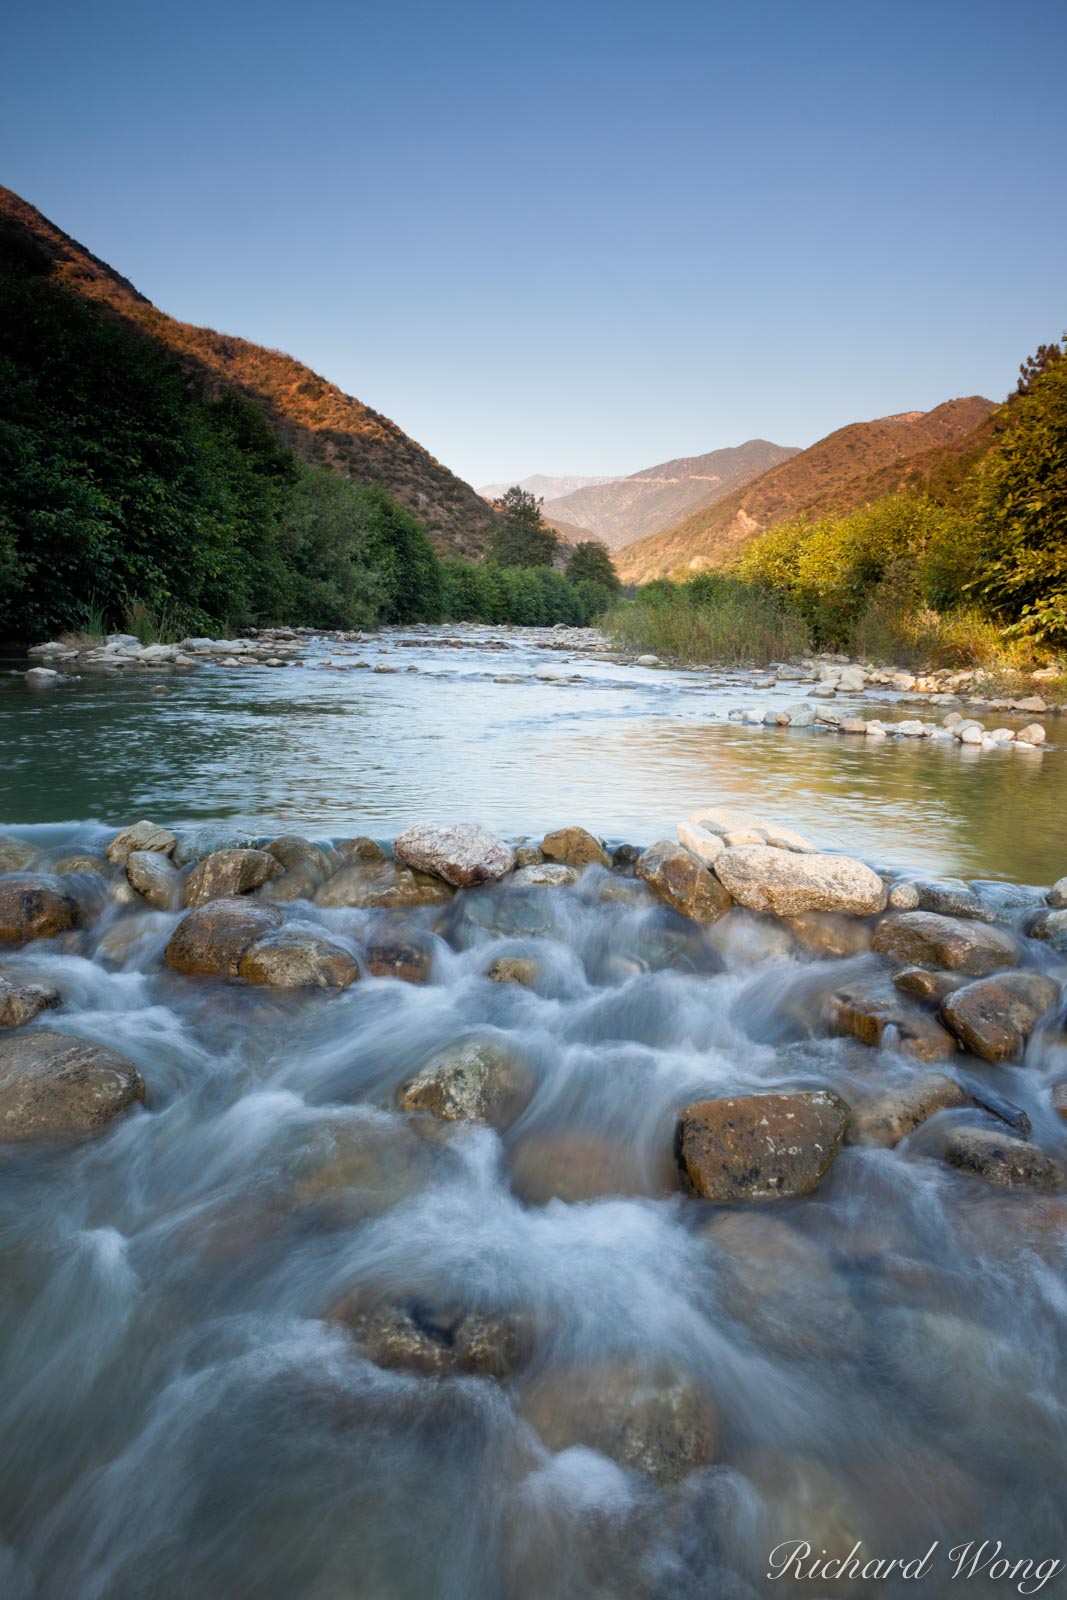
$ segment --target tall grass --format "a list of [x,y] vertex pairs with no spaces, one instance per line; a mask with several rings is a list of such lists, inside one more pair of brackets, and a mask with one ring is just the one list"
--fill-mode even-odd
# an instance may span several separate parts
[[603,625],[621,645],[690,663],[723,663],[760,665],[804,653],[812,646],[808,629],[801,618],[771,593],[727,578],[676,585],[664,582],[650,584],[631,601],[625,601],[606,614]]
[[158,643],[168,644],[180,642],[191,631],[177,611],[166,605],[157,609],[136,598],[127,601],[124,611],[123,626],[125,631],[135,636],[143,646]]

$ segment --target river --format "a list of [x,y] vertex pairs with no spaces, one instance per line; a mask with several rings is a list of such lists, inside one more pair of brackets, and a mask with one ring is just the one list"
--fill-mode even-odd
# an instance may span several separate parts
[[[939,1160],[938,1132],[966,1121],[1003,1126],[974,1108],[945,1111],[893,1149],[846,1145],[814,1195],[769,1206],[720,1207],[680,1193],[671,1148],[679,1109],[710,1097],[826,1085],[843,1095],[910,1082],[916,1062],[826,1033],[815,1002],[831,982],[870,975],[879,958],[801,959],[761,919],[739,916],[704,931],[650,904],[629,880],[592,866],[572,890],[479,889],[403,914],[302,904],[295,913],[358,957],[383,927],[415,940],[433,963],[426,984],[367,975],[340,994],[298,994],[184,977],[162,963],[179,914],[132,905],[98,874],[77,879],[92,916],[84,930],[3,953],[8,978],[54,984],[63,1003],[34,1022],[118,1048],[141,1068],[148,1101],[96,1140],[61,1148],[6,1144],[0,1165],[0,1597],[15,1600],[752,1600],[775,1595],[1005,1595],[1018,1583],[986,1572],[955,1584],[951,1549],[998,1538],[1012,1560],[1066,1559],[1067,1206],[1062,1195],[1000,1190]],[[1046,885],[1067,871],[1067,755],[1050,720],[1050,749],[994,751],[735,726],[727,713],[758,698],[742,675],[656,671],[538,648],[521,636],[478,630],[457,650],[435,633],[388,635],[349,653],[400,671],[330,670],[325,640],[299,666],[89,678],[42,693],[0,676],[0,829],[39,850],[41,870],[75,850],[97,857],[117,828],[142,816],[217,845],[299,832],[321,840],[364,834],[385,842],[417,818],[479,820],[513,841],[568,823],[644,847],[709,801],[742,804],[823,844],[907,872]],[[432,1055],[475,1042],[519,1060],[533,1096],[504,1131],[398,1114],[396,1091]],[[1050,1019],[1015,1066],[955,1058],[967,1090],[1030,1116],[1036,1146],[1060,1157],[1065,1136],[1048,1091],[1067,1071],[1063,1021]],[[936,1544],[925,1581],[767,1578],[771,1550],[790,1539],[837,1557],[918,1559]],[[441,1352],[443,1377],[372,1362],[342,1314],[353,1296],[397,1316],[418,1351]],[[535,961],[535,983],[487,983],[487,965],[503,956]],[[604,1448],[574,1437],[604,1394]],[[1063,978],[1064,961],[1030,940],[1026,960]],[[449,1366],[466,1339],[492,1355]],[[547,664],[578,681],[537,678]]]

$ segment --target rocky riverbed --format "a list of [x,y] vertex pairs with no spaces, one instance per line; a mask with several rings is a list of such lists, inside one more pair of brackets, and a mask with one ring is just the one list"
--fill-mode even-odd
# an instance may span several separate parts
[[703,804],[658,841],[603,837],[568,821],[526,838],[469,823],[414,822],[392,837],[212,834],[155,820],[83,825],[59,844],[19,829],[0,839],[0,1229],[9,1288],[0,1311],[6,1385],[0,1483],[2,1592],[17,1597],[223,1594],[490,1597],[764,1595],[767,1552],[784,1538],[921,1555],[930,1543],[1004,1534],[1033,1557],[1062,1555],[1067,1231],[1067,877],[1039,887],[888,871],[737,806]]

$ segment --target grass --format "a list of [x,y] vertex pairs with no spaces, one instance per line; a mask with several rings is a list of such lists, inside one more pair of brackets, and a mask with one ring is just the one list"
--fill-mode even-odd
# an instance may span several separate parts
[[190,633],[179,616],[165,605],[159,612],[138,598],[127,602],[124,612],[123,629],[137,638],[142,645],[178,643]]
[[713,597],[696,599],[678,590],[666,594],[648,590],[636,600],[622,603],[604,617],[602,625],[622,647],[637,649],[689,664],[709,663],[762,665],[806,652],[812,647],[809,632],[803,621],[765,591],[727,582]]

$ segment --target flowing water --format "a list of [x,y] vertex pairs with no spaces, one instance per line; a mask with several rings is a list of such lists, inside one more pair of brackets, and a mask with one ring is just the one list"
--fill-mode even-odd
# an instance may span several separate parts
[[[365,976],[342,994],[291,994],[177,976],[161,960],[179,914],[128,906],[94,873],[72,879],[94,915],[80,933],[5,953],[5,974],[55,984],[64,1003],[35,1022],[117,1047],[141,1067],[149,1104],[77,1148],[6,1147],[0,1165],[0,1597],[10,1600],[733,1600],[771,1595],[1015,1594],[1019,1578],[952,1579],[956,1546],[998,1538],[1012,1560],[1065,1559],[1067,1211],[1063,1197],[997,1190],[939,1160],[939,1139],[959,1121],[997,1126],[976,1109],[945,1112],[894,1149],[846,1147],[813,1197],[761,1207],[716,1207],[678,1192],[671,1153],[676,1113],[692,1101],[785,1086],[855,1093],[909,1080],[916,1063],[826,1035],[819,1004],[829,987],[876,970],[875,956],[820,961],[784,943],[777,925],[738,913],[703,931],[655,905],[633,881],[594,866],[569,890],[478,889],[406,914],[294,905],[289,915],[360,955],[384,925],[433,954],[428,984]],[[985,753],[739,728],[723,722],[730,706],[767,698],[738,683],[547,655],[517,641],[508,652],[448,650],[432,640],[385,658],[418,674],[247,669],[115,682],[90,679],[41,696],[0,678],[0,826],[40,847],[43,868],[75,850],[97,855],[117,826],[142,815],[203,837],[370,834],[385,840],[416,817],[474,817],[514,837],[569,822],[645,845],[702,802],[726,799],[892,866],[1045,884],[1066,870],[1064,753]],[[395,1091],[431,1054],[477,1041],[520,1062],[535,1092],[505,1133],[398,1114]],[[354,1296],[398,1315],[447,1362],[467,1320],[518,1335],[500,1376],[426,1376],[373,1362],[336,1314]],[[1024,1066],[953,1063],[966,1087],[1027,1112],[1038,1145],[1062,1154],[1064,1125],[1050,1111],[1049,1086],[1067,1074],[1061,1015],[1030,1039]],[[769,1551],[790,1539],[834,1555],[918,1559],[939,1542],[923,1582],[767,1579]],[[486,968],[502,955],[536,960],[535,986],[487,982]],[[531,676],[547,659],[586,680],[561,686]],[[1029,940],[1027,961],[1065,975],[1055,952]],[[699,1441],[687,1473],[675,1441]]]

